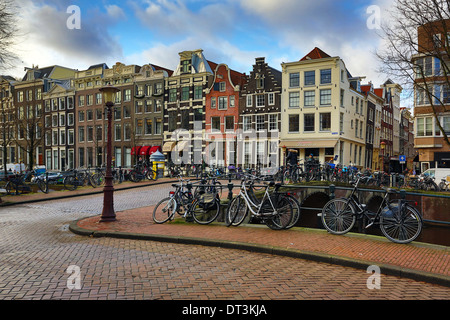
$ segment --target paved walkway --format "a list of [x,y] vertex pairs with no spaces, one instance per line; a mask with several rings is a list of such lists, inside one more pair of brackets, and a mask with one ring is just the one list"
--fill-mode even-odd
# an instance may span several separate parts
[[[162,225],[154,224],[152,220],[152,213],[153,207],[144,207],[137,209],[117,212],[117,222],[99,223],[99,217],[92,217],[73,222],[70,227],[71,231],[78,234],[97,237],[113,237],[137,239],[215,246],[261,252],[312,260],[364,269],[371,265],[376,265],[380,267],[382,273],[450,286],[450,248],[446,246],[440,246],[416,242],[405,245],[393,243],[383,237],[349,233],[342,236],[331,235],[324,230],[301,228],[294,228],[277,232],[261,225],[242,225],[238,227],[227,227],[220,223],[215,223],[204,226],[177,220]],[[39,193],[16,196],[3,196],[1,205],[10,205],[92,194],[102,192],[102,188],[86,187],[75,191],[55,191],[48,194]],[[126,189],[174,181],[166,178],[155,182],[125,183],[115,186],[115,190]]]
[[383,237],[349,233],[342,236],[331,235],[324,230],[301,228],[294,228],[287,230],[275,231],[261,225],[242,225],[238,227],[227,227],[221,223],[214,223],[205,226],[192,223],[187,223],[179,219],[163,224],[155,224],[152,220],[152,213],[153,207],[146,207],[116,213],[118,221],[112,222],[99,222],[99,217],[93,217],[73,222],[70,227],[74,233],[97,237],[113,237],[195,244],[223,247],[275,254],[360,268],[367,270],[368,266],[375,265],[379,266],[383,274],[393,275],[450,286],[450,247],[440,246],[415,242],[405,245],[393,243]]

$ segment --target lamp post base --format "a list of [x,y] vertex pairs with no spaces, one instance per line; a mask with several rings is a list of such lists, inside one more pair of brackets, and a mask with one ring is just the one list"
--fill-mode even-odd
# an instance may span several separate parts
[[111,222],[116,221],[116,217],[114,209],[114,202],[113,197],[114,191],[114,187],[110,186],[105,186],[103,190],[104,195],[103,208],[102,214],[101,217],[100,222]]

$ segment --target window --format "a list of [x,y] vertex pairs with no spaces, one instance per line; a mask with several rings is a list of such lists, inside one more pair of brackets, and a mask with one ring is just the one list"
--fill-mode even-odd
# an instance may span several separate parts
[[154,113],[155,112],[161,112],[162,110],[162,100],[159,99],[155,101]]
[[87,98],[87,105],[93,105],[93,95],[91,94],[86,96]]
[[87,140],[88,142],[92,142],[94,138],[94,131],[93,126],[88,126],[87,129]]
[[278,115],[276,114],[269,114],[269,130],[272,131],[277,131],[278,129]]
[[315,115],[313,114],[304,114],[304,131],[307,132],[314,132],[315,130],[315,123],[314,125],[315,119]]
[[306,107],[310,107],[315,106],[315,91],[305,91],[304,94],[304,106]]
[[225,130],[228,131],[234,131],[234,116],[226,116],[225,119]]
[[265,116],[263,115],[256,115],[256,130],[259,131],[263,131],[265,127]]
[[220,131],[220,117],[211,117],[211,129],[214,131]]
[[268,104],[270,105],[274,105],[275,103],[275,94],[273,93],[268,93]]
[[85,114],[84,111],[80,111],[78,112],[79,120],[77,121],[82,122],[83,122],[85,118]]
[[194,98],[195,100],[202,99],[202,97],[203,91],[202,86],[195,86],[194,89]]
[[86,111],[86,117],[87,121],[92,121],[93,119],[93,111],[94,110],[90,109]]
[[331,84],[331,69],[324,69],[326,70],[321,70],[320,73],[321,80],[320,83],[323,84]]
[[331,131],[331,113],[321,113],[320,116],[320,131]]
[[155,84],[155,95],[158,95],[163,93],[163,83],[159,82]]
[[97,93],[96,96],[96,104],[98,105],[102,104],[102,93]]
[[289,95],[289,108],[299,108],[300,106],[300,92],[290,92]]
[[264,89],[264,77],[260,76],[256,79],[256,83],[257,89]]
[[229,97],[230,99],[230,107],[235,107],[235,96],[233,95]]
[[79,142],[84,142],[85,138],[85,128],[83,127],[79,127],[79,131],[78,129],[79,133],[78,131]]
[[297,114],[290,114],[289,117],[289,133],[294,133],[299,132],[299,115]]
[[216,107],[216,97],[211,97],[211,109],[215,109]]
[[144,111],[145,113],[149,113],[152,112],[152,100],[146,100],[145,103]]
[[252,100],[252,95],[248,94],[250,95],[247,95],[246,103],[247,107],[252,107],[252,102],[253,98]]
[[246,131],[250,131],[252,128],[251,121],[252,123],[251,117],[253,116],[243,116],[243,130]]
[[74,140],[74,131],[73,129],[69,129],[68,132],[68,143],[69,145],[73,145],[75,141]]
[[447,135],[449,135],[450,133],[450,116],[444,116],[442,119],[442,126]]
[[304,83],[305,81],[305,86],[308,86],[315,85],[315,71],[306,71],[304,74],[304,79],[305,77]]
[[185,60],[181,62],[181,72],[184,73],[190,73],[190,60]]
[[320,105],[331,105],[331,89],[327,89],[325,90],[320,90]]
[[417,136],[432,136],[433,134],[433,128],[432,117],[427,117],[425,118],[417,118]]
[[131,133],[132,135],[131,131],[132,130],[131,128],[131,124],[129,123],[125,123],[124,126],[124,140],[126,141],[130,141],[131,139]]
[[220,82],[219,85],[219,91],[221,92],[225,92],[226,90],[226,82]]
[[85,105],[85,97],[84,95],[80,95],[78,98],[78,104],[80,107]]
[[121,129],[121,124],[115,124],[114,127],[114,133],[115,141],[121,141],[121,136],[122,132]]
[[226,110],[227,108],[228,101],[228,97],[224,96],[226,97],[218,97],[218,110]]
[[143,101],[136,101],[135,108],[135,113],[142,113],[143,111]]
[[169,92],[169,102],[176,102],[177,98],[177,93],[176,89],[170,89]]
[[290,87],[299,87],[300,85],[300,74],[298,73],[290,73],[289,76],[289,81]]
[[359,122],[357,119],[355,122],[355,136],[358,137],[359,127]]
[[155,134],[160,135],[162,132],[162,119],[158,118],[156,118],[155,121]]
[[114,120],[120,120],[121,118],[121,107],[115,107],[114,110]]
[[256,105],[257,107],[261,107],[265,106],[265,96],[264,94],[260,94],[256,96]]
[[145,134],[148,135],[152,134],[152,119],[145,119]]
[[181,97],[181,101],[185,101],[189,100],[189,87],[182,87]]
[[143,120],[141,119],[136,119],[136,126],[135,133],[136,135],[140,135],[142,134],[143,124]]
[[67,116],[67,125],[69,126],[73,126],[75,123],[75,118],[73,114],[74,113],[68,113]]

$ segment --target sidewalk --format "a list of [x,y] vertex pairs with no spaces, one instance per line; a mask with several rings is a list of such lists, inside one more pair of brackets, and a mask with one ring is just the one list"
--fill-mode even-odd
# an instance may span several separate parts
[[[90,186],[85,186],[72,191],[66,190],[64,189],[51,191],[47,194],[41,192],[16,195],[7,195],[3,194],[1,197],[0,207],[5,206],[25,203],[29,203],[43,201],[47,201],[68,198],[89,195],[99,194],[103,193],[103,188],[102,186],[94,188]],[[176,180],[168,178],[161,178],[156,181],[151,181],[133,182],[127,181],[120,184],[115,184],[114,187],[115,191],[126,190],[148,186],[156,185],[171,182],[176,183]]]
[[[153,206],[117,212],[117,222],[99,223],[99,216],[84,219],[70,223],[70,230],[77,234],[98,237],[114,237],[222,247],[287,256],[358,268],[365,270],[371,265],[379,266],[382,273],[434,283],[450,287],[450,247],[416,242],[405,245],[393,243],[383,237],[351,233],[341,236],[332,235],[321,229],[293,228],[288,230],[274,231],[263,225],[242,225],[238,227],[227,227],[221,223],[214,223],[205,226],[178,220],[160,225],[152,223]],[[0,207],[17,204],[60,199],[85,195],[99,194],[103,192],[103,188],[84,187],[74,191],[53,191],[48,194],[38,193],[13,196],[2,196]],[[155,182],[123,183],[114,186],[116,191],[174,182],[174,179],[162,178]]]
[[349,233],[342,236],[331,235],[324,230],[301,228],[293,228],[288,230],[274,231],[263,225],[242,225],[238,227],[227,227],[221,223],[213,223],[209,225],[200,225],[177,220],[163,224],[154,224],[152,218],[153,207],[146,207],[116,213],[118,221],[105,223],[99,223],[99,217],[93,217],[73,222],[70,227],[71,231],[77,234],[96,237],[114,237],[213,246],[231,248],[299,258],[353,267],[365,270],[371,265],[379,266],[383,274],[412,278],[417,280],[450,286],[450,247],[415,242],[405,245],[393,243],[383,237]]

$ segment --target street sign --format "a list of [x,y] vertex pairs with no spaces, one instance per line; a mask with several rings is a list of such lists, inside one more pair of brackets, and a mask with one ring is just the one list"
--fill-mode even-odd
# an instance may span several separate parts
[[404,155],[400,155],[399,157],[399,161],[401,164],[405,164],[406,162],[406,156]]

